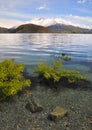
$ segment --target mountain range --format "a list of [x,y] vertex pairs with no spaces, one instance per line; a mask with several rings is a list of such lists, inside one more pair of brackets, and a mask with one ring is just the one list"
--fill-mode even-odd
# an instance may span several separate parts
[[24,22],[24,24],[15,26],[16,27],[8,28],[0,27],[0,33],[88,33],[92,34],[92,29],[82,26],[73,24],[74,23],[64,21],[63,19],[49,19],[37,18],[39,19],[34,19],[30,21],[25,24]]

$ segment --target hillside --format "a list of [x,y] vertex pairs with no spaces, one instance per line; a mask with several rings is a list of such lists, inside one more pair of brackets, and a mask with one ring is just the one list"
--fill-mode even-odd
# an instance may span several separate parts
[[62,33],[92,33],[92,31],[90,29],[80,28],[82,27],[77,27],[70,25],[59,24],[55,24],[55,25],[48,26],[48,30],[49,28],[50,30]]
[[[48,21],[48,25],[50,26],[46,26],[36,25],[39,23],[35,24],[37,23],[33,24],[31,23],[20,25],[15,28],[14,27],[7,29],[9,28],[0,27],[0,33],[77,33],[75,34],[79,33],[88,34],[92,34],[92,29],[89,29],[75,26],[71,25],[67,25],[59,23],[55,23],[55,25],[53,21]],[[45,24],[47,24],[47,20],[46,23],[42,23]]]
[[15,29],[15,32],[13,29],[13,32],[18,33],[52,33],[54,32],[49,29],[45,27],[37,25],[31,24],[23,24],[25,25],[21,25]]
[[61,33],[92,33],[92,29],[90,27],[90,30],[88,26],[85,26],[81,24],[82,25],[78,24],[72,23],[69,21],[67,21],[61,18],[36,18],[30,21],[29,22],[36,25],[41,25],[48,28],[49,29],[56,32]]
[[8,33],[8,29],[3,27],[0,27],[0,33]]

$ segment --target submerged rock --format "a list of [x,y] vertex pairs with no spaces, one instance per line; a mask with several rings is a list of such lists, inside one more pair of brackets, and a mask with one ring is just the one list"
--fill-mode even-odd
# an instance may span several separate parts
[[66,56],[62,58],[64,59],[63,60],[67,61],[71,60],[71,57],[67,56]]
[[59,106],[56,106],[53,110],[49,115],[50,119],[56,121],[61,120],[59,119],[63,118],[66,114],[67,116],[68,110]]
[[42,105],[38,99],[33,97],[30,102],[29,101],[26,105],[26,108],[33,113],[38,112],[43,110],[43,106]]
[[65,53],[60,54],[63,56],[64,56],[67,54]]

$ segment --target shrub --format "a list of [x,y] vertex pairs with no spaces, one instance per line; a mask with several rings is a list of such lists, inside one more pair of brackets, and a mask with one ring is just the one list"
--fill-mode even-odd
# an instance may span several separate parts
[[7,96],[12,96],[16,94],[21,90],[22,90],[23,87],[29,87],[31,85],[31,81],[27,79],[26,80],[22,74],[24,70],[24,66],[21,64],[14,64],[14,60],[5,60],[2,62],[0,62],[0,91],[1,95],[0,96],[4,98],[9,97]]
[[87,80],[87,77],[83,77],[79,71],[73,70],[68,70],[62,69],[62,63],[60,59],[55,61],[51,64],[53,65],[48,65],[48,64],[43,62],[43,63],[38,64],[37,68],[35,68],[35,73],[36,73],[41,77],[47,80],[50,80],[54,82],[52,83],[57,83],[61,80],[62,82],[62,79],[66,79],[68,82],[69,83],[74,83],[81,80]]
[[71,57],[66,56],[62,58],[63,60],[67,61],[71,60]]

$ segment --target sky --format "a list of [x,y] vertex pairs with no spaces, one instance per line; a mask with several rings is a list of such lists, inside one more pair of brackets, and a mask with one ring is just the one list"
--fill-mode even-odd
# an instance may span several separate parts
[[76,24],[84,25],[86,27],[92,28],[92,0],[0,0],[0,26],[4,27],[8,27],[16,26],[16,25],[25,23],[35,18],[62,18],[67,21],[70,21]]

